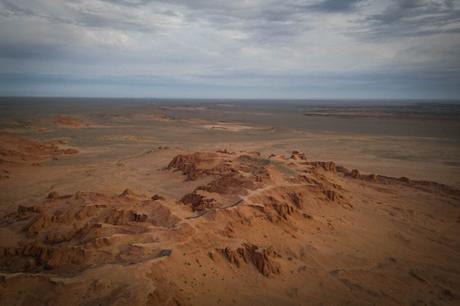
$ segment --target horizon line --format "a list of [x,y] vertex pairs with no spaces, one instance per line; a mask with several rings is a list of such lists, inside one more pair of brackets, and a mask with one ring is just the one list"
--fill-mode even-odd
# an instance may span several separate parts
[[210,101],[214,100],[229,101],[302,101],[377,101],[417,101],[421,102],[426,101],[439,101],[460,102],[460,98],[406,98],[362,98],[364,97],[356,98],[323,98],[325,97],[317,98],[312,97],[310,98],[236,98],[214,97],[142,97],[120,96],[55,96],[35,95],[31,96],[23,95],[0,95],[0,99],[15,99],[19,98],[32,99],[120,99],[143,100],[201,100]]

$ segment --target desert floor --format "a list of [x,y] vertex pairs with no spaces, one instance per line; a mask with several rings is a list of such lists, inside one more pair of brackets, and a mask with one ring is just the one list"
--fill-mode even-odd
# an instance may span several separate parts
[[386,112],[330,113],[307,113],[294,107],[283,109],[257,105],[249,107],[224,103],[218,104],[115,105],[102,103],[89,106],[75,105],[1,105],[0,132],[0,305],[456,305],[460,303],[460,146],[456,133],[459,123],[449,118],[408,118]]

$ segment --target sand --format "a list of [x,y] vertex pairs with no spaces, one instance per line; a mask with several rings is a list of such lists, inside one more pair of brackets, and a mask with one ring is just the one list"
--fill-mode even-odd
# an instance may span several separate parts
[[[413,178],[405,163],[395,163],[407,175],[393,176],[379,170],[381,163],[363,155],[346,156],[357,148],[349,145],[348,151],[320,150],[302,150],[305,145],[325,141],[332,147],[340,137],[354,144],[374,139],[372,146],[384,144],[369,136],[349,135],[311,134],[289,130],[290,138],[268,139],[280,132],[258,124],[224,123],[225,129],[207,129],[205,119],[182,118],[168,114],[151,116],[125,116],[123,121],[98,121],[92,117],[93,126],[83,129],[49,124],[50,132],[24,132],[23,128],[11,128],[0,135],[0,189],[0,304],[5,305],[448,305],[460,304],[460,192],[455,185],[427,179],[427,166]],[[295,147],[295,140],[303,138],[304,144]],[[222,121],[211,121],[210,126],[221,125]],[[434,164],[433,169],[445,173]]]

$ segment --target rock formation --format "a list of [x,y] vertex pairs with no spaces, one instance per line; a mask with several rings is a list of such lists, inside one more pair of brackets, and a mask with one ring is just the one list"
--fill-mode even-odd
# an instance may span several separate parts
[[242,264],[252,264],[260,273],[266,277],[268,277],[274,274],[280,274],[280,265],[274,259],[279,256],[272,247],[266,248],[260,248],[252,244],[245,243],[241,246],[236,249],[232,249],[227,247],[222,249],[217,249],[229,262],[237,267],[241,267]]

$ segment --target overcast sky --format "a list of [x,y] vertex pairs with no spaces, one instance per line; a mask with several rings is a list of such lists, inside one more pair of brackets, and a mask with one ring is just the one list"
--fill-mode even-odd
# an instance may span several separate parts
[[0,0],[0,95],[91,96],[126,97],[243,98],[460,98],[460,0],[183,0]]

